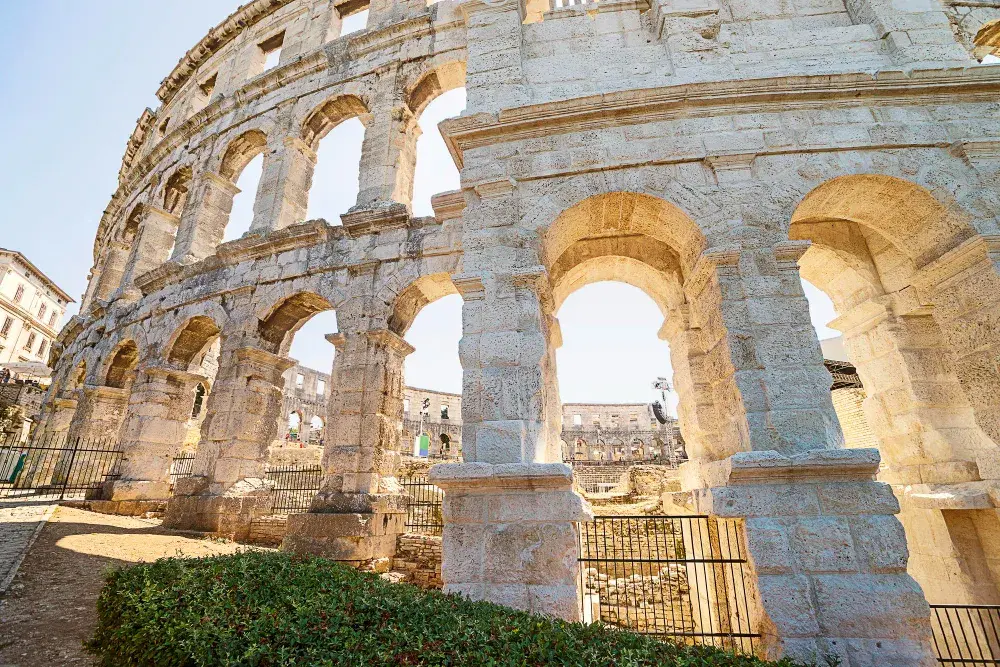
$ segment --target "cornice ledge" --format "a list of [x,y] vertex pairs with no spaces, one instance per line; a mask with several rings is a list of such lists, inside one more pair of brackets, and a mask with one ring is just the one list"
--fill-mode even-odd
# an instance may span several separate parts
[[724,107],[741,108],[749,103],[768,104],[785,107],[793,101],[825,100],[847,97],[851,99],[929,96],[938,100],[943,93],[1000,93],[1000,65],[911,71],[884,70],[873,73],[852,73],[779,77],[690,83],[656,88],[621,91],[501,110],[497,115],[479,113],[445,121],[439,126],[452,155],[461,164],[463,150],[506,140],[527,138],[551,133],[554,127],[566,131],[614,122],[640,123],[655,119],[675,109],[698,107],[711,108]]

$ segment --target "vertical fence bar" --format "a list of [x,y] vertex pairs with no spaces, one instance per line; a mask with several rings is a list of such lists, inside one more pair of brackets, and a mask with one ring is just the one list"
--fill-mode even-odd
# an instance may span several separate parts
[[707,516],[602,516],[581,524],[581,595],[585,619],[682,643],[712,645],[742,652],[752,651],[754,635],[750,629],[745,580],[748,566],[739,538],[738,527]]

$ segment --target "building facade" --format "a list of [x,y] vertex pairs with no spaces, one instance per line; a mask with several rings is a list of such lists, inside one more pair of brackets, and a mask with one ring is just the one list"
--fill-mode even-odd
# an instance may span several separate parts
[[[80,313],[59,334],[60,358],[41,427],[119,437],[126,451],[120,477],[104,489],[108,502],[124,508],[168,500],[165,525],[239,536],[263,503],[260,482],[281,420],[291,340],[311,315],[335,309],[338,324],[319,491],[306,514],[291,515],[283,548],[359,563],[390,555],[405,521],[396,473],[404,417],[406,333],[421,308],[447,294],[462,295],[462,462],[435,465],[430,479],[444,490],[444,589],[568,619],[580,619],[579,524],[592,516],[564,463],[557,372],[561,303],[585,284],[615,279],[645,290],[663,313],[687,461],[680,477],[693,512],[734,522],[747,555],[749,615],[761,655],[817,661],[830,653],[848,666],[933,665],[928,601],[984,605],[999,602],[1000,368],[1000,66],[980,63],[1000,45],[995,4],[951,2],[668,0],[615,1],[411,0],[255,0],[242,6],[189,51],[159,87],[160,108],[143,113],[127,146],[116,191],[95,235],[93,274]],[[867,391],[862,404],[879,448],[847,448],[802,285],[803,277],[832,298],[848,355]],[[335,126],[357,117],[365,126],[357,202],[337,223],[305,219],[319,144]],[[411,215],[419,117],[437,95],[465,86],[466,112],[439,125],[461,176],[461,191],[437,195],[432,218]],[[239,175],[258,154],[265,161],[249,235],[223,243]],[[193,474],[169,488],[169,462],[190,419],[192,387],[209,383]],[[367,29],[341,35],[344,17],[368,8]]]
[[51,347],[59,332],[66,309],[74,300],[37,268],[21,253],[0,248],[0,368],[6,364],[36,362],[47,364]]

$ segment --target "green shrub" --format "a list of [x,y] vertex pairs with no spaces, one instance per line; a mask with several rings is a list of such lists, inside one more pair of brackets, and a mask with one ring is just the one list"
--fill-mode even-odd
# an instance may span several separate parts
[[749,667],[773,664],[704,647],[683,647],[596,625],[573,624],[398,584],[323,559],[262,552],[245,552],[236,555],[203,559],[169,559],[110,572],[98,602],[99,624],[88,646],[104,666],[131,665],[365,665],[541,665]]

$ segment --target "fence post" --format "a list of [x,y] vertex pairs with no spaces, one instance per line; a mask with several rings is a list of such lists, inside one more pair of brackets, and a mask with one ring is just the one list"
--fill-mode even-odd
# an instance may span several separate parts
[[64,478],[60,494],[59,501],[63,500],[74,465],[78,448],[79,448],[81,438],[78,436],[74,441],[69,464]]

